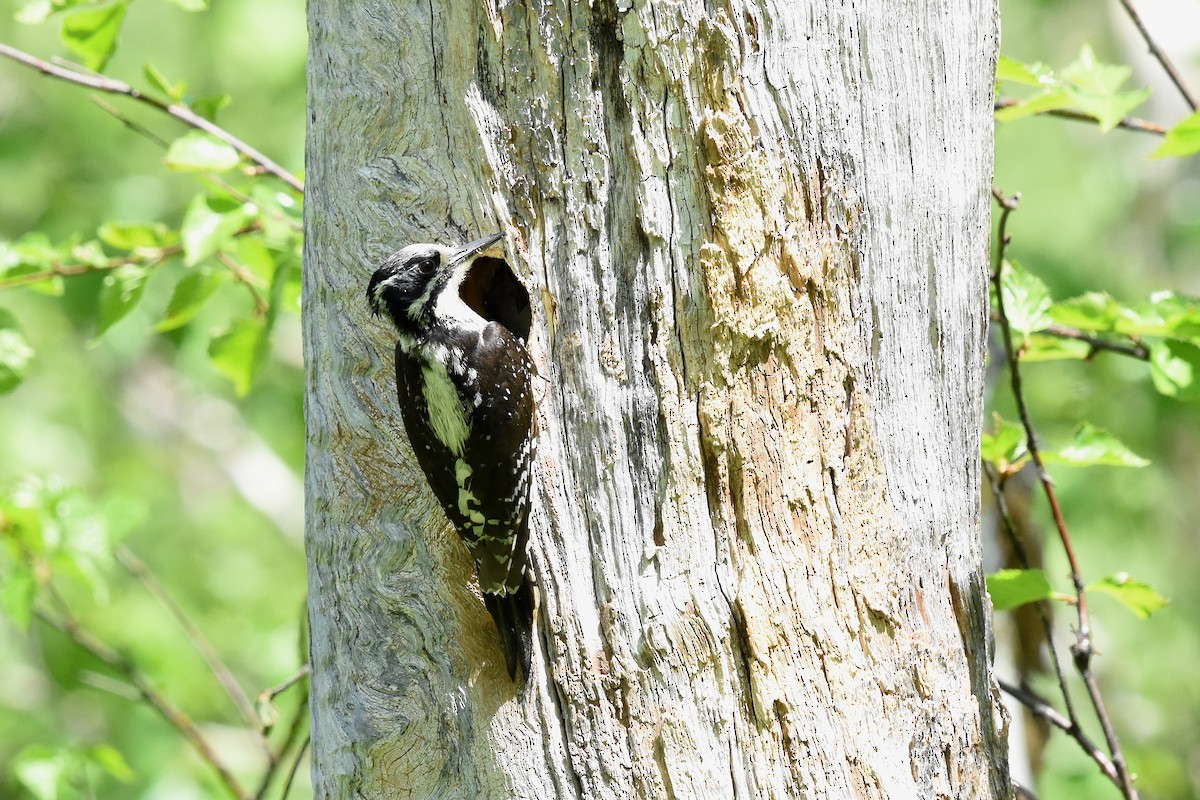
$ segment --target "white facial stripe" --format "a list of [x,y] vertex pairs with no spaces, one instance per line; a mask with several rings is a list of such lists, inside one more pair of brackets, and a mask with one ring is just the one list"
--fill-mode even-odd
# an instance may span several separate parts
[[473,259],[457,264],[444,289],[440,294],[433,311],[442,320],[453,320],[458,326],[481,333],[486,326],[486,321],[467,305],[460,296],[460,287],[473,263]]

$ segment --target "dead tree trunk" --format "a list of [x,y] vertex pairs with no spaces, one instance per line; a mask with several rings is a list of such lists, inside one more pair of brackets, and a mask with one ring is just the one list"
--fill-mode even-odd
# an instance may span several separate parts
[[[310,114],[304,306],[308,364],[308,514],[315,782],[318,798],[1007,798],[1006,746],[989,670],[989,621],[978,551],[978,476],[996,21],[991,1],[910,4],[750,0],[545,0],[539,3],[310,0]],[[435,505],[402,434],[391,369],[392,333],[368,315],[362,293],[371,271],[389,252],[414,241],[460,242],[503,230],[509,261],[534,298],[533,352],[539,367],[540,464],[532,549],[542,642],[527,689],[511,684],[466,552]]]

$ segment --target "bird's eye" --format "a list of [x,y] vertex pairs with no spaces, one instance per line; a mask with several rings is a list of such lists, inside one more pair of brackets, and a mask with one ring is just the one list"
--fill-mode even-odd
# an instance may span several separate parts
[[437,267],[437,256],[429,256],[431,257],[422,258],[418,263],[419,268],[423,274],[431,274]]

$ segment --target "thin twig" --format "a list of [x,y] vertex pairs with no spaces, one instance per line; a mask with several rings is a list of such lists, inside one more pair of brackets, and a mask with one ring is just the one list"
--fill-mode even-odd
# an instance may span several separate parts
[[226,267],[238,282],[244,285],[250,293],[255,305],[255,314],[261,317],[267,314],[269,308],[268,304],[259,291],[255,284],[256,276],[226,253],[219,251],[215,254],[216,260]]
[[[197,172],[228,195],[241,202],[255,205],[259,210],[296,231],[302,231],[303,227],[301,223],[273,209],[265,208],[249,195],[241,191],[212,172],[206,171]],[[164,149],[169,149],[170,143],[122,113],[115,107],[99,96],[92,96],[91,101],[131,130]]]
[[181,253],[183,246],[173,245],[154,250],[152,255],[135,254],[125,257],[115,258],[101,264],[84,263],[74,264],[62,264],[55,261],[50,268],[36,272],[26,273],[0,278],[0,290],[9,289],[49,280],[55,277],[69,277],[93,272],[110,270],[129,265],[157,265]]
[[153,595],[175,619],[221,685],[248,726],[254,729],[259,729],[259,719],[249,698],[219,654],[203,633],[192,621],[144,563],[126,545],[119,545],[114,552],[117,561]]
[[1087,343],[1091,349],[1088,358],[1101,351],[1113,352],[1141,360],[1146,361],[1150,358],[1149,348],[1139,342],[1135,341],[1131,344],[1125,344],[1104,339],[1074,328],[1058,325],[1052,325],[1040,332],[1058,338],[1080,341]]
[[[1124,117],[1117,123],[1116,127],[1163,136],[1167,133],[1167,128],[1157,123],[1136,117]],[[1069,109],[1054,109],[1040,112],[1033,116],[1053,116],[1078,121],[1099,124],[1100,119],[1092,115]],[[996,98],[994,105],[994,110],[1000,110],[1021,105],[1024,101],[1011,98]]]
[[1156,43],[1133,6],[1131,0],[1119,0],[1126,13],[1139,31],[1153,56],[1157,59],[1170,79],[1193,112],[1198,109],[1198,102],[1196,97],[1189,89],[1167,55]]
[[311,671],[310,665],[304,664],[297,672],[287,679],[274,687],[263,690],[258,696],[258,703],[270,702],[290,688],[308,677]]
[[[106,271],[129,265],[156,267],[183,253],[182,245],[175,244],[158,248],[148,249],[126,256],[115,258],[100,264],[87,263],[67,264],[52,262],[48,269],[30,273],[23,273],[0,278],[0,291],[49,280],[55,277],[70,277],[88,273]],[[231,237],[240,237],[257,231],[261,229],[257,222],[251,222],[233,233]]]
[[1007,221],[1019,203],[1019,194],[1009,198],[993,187],[993,194],[1002,208],[998,228],[998,243],[995,267],[991,276],[1009,369],[1011,389],[1026,436],[1026,445],[1047,499],[1059,538],[1068,562],[1075,591],[1077,621],[1076,640],[1071,648],[1076,669],[1083,679],[1102,729],[1119,779],[1118,784],[1127,800],[1136,800],[1138,795],[1127,767],[1120,744],[1091,671],[1091,662],[1094,652],[1091,635],[1090,618],[1082,575],[1072,542],[1052,480],[1044,464],[1023,390],[1019,362],[1004,305],[1002,282],[1005,249],[1010,240],[1007,234]]
[[305,739],[297,753],[291,767],[281,794],[279,800],[286,800],[290,792],[295,776],[307,750],[311,742],[311,733]]
[[176,729],[189,743],[199,756],[212,767],[231,794],[239,800],[251,800],[251,797],[237,779],[221,761],[195,724],[184,712],[172,705],[147,676],[126,658],[84,630],[70,614],[62,610],[57,618],[39,609],[34,612],[40,620],[67,635],[79,646],[124,676],[138,691],[142,698],[152,706],[166,722]]
[[162,102],[121,81],[107,77],[80,72],[56,65],[6,44],[0,44],[0,54],[49,76],[111,94],[123,95],[170,115],[190,126],[214,136],[232,147],[249,160],[302,194],[303,182],[268,157],[222,128],[194,112],[183,104]]
[[[272,757],[268,766],[263,775],[255,799],[260,800],[265,798],[280,763],[295,743],[308,717],[308,695],[305,694],[297,705],[283,741]],[[260,702],[267,698],[272,698],[308,676],[309,668],[306,664],[295,676],[277,687],[265,691],[259,695]],[[288,780],[289,785],[295,769],[294,762]],[[297,760],[303,756],[303,749],[296,755]]]
[[[988,477],[990,486],[996,501],[998,511],[1021,567],[1028,570],[1031,564],[1010,512],[1004,488],[1004,480],[993,468],[990,463],[984,461],[984,470]],[[1035,604],[1042,623],[1048,652],[1069,718],[1076,725],[1078,719],[1072,700],[1065,671],[1058,653],[1053,632],[1052,613],[1045,602]]]
[[1037,717],[1072,737],[1097,764],[1109,779],[1115,782],[1119,781],[1117,772],[1112,762],[1091,740],[1080,728],[1074,720],[1066,718],[1045,700],[1041,698],[1025,687],[1019,687],[998,678],[1000,688],[1027,708]]

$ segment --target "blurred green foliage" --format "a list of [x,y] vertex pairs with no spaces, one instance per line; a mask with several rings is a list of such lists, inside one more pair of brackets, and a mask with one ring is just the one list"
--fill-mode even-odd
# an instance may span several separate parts
[[[138,695],[131,664],[193,721],[237,779],[253,793],[268,764],[256,727],[270,727],[268,741],[294,758],[302,732],[284,730],[303,718],[304,682],[254,709],[257,725],[218,682],[198,646],[154,593],[158,581],[214,647],[249,697],[294,675],[304,661],[301,473],[304,443],[298,308],[299,196],[270,176],[254,175],[232,147],[135,103],[106,96],[124,122],[87,99],[92,93],[0,60],[0,195],[0,283],[68,266],[82,273],[0,290],[0,607],[0,795],[38,798],[223,796],[215,771]],[[1027,357],[1026,386],[1094,597],[1112,596],[1135,614],[1099,599],[1093,603],[1101,650],[1097,668],[1140,786],[1147,795],[1177,800],[1200,797],[1200,625],[1199,549],[1192,545],[1200,503],[1194,374],[1200,377],[1200,312],[1189,296],[1200,292],[1200,172],[1196,158],[1150,161],[1147,156],[1195,153],[1197,120],[1169,98],[1146,96],[1144,73],[1125,68],[1130,53],[1090,2],[1009,0],[1003,6],[1006,56],[1000,71],[1025,104],[999,112],[996,186],[1024,197],[1011,225],[1009,301]],[[303,157],[305,24],[301,5],[283,0],[241,0],[236,3],[36,0],[10,6],[0,20],[0,41],[44,57],[64,55],[197,112],[298,173]],[[1044,798],[1115,796],[1114,789],[1070,740],[1053,736],[1039,787]],[[1017,605],[1067,586],[1062,557],[1049,545],[1045,570],[999,574],[989,582],[1001,605]],[[1044,335],[1056,323],[1150,347],[1148,361],[1092,351],[1088,344]],[[1028,459],[1022,430],[1000,421],[985,440],[985,457],[1014,472]],[[1164,139],[1109,128],[1134,109],[1175,129]],[[1029,114],[1063,107],[1095,114],[1100,127]],[[75,621],[106,647],[89,652],[71,632]],[[991,406],[1013,420],[1012,400],[997,387]],[[300,769],[293,798],[307,793],[307,768]],[[278,796],[284,777],[277,768],[269,796]],[[157,578],[139,578],[138,558]]]
[[[277,797],[306,732],[304,680],[270,701],[253,702],[260,692],[292,678],[305,662],[304,621],[302,360],[298,325],[300,197],[276,178],[254,174],[229,146],[125,97],[103,96],[130,125],[88,100],[97,93],[40,75],[11,61],[0,60],[0,261],[0,283],[41,271],[77,267],[84,273],[0,291],[0,600],[7,617],[0,625],[0,797],[228,797],[212,767],[140,695],[128,665],[189,719],[248,793],[256,792],[269,764],[260,729],[276,751],[289,744],[266,797]],[[31,26],[13,21],[77,4],[49,1],[7,5],[0,17],[0,41],[41,57],[72,57],[169,102],[184,103],[296,173],[303,162],[305,23],[302,4],[272,0],[220,3],[204,12],[204,2],[84,4]],[[154,594],[160,584],[223,661],[247,698],[240,708],[206,662],[199,642]],[[76,621],[102,648],[91,653],[69,633]],[[291,797],[307,796],[307,766],[300,767]],[[91,30],[99,18],[124,20],[119,29]],[[130,566],[143,562],[151,575],[140,577]]]
[[[1028,349],[1023,374],[1026,395],[1042,446],[1056,451],[1077,443],[1081,422],[1102,430],[1127,453],[1152,462],[1141,470],[1049,463],[1089,591],[1098,653],[1093,665],[1142,796],[1175,800],[1200,799],[1200,587],[1193,578],[1200,568],[1196,521],[1200,516],[1200,438],[1198,432],[1196,328],[1200,274],[1200,157],[1158,159],[1164,137],[1050,117],[1017,119],[997,123],[996,186],[1007,193],[1021,192],[1020,210],[1010,217],[1008,257],[1021,265],[1022,320],[1043,314],[1051,324],[1070,325],[1128,345],[1132,335],[1149,349],[1149,362],[1107,351],[1093,355],[1083,342],[1052,342],[1029,331],[1019,331]],[[1083,60],[1135,65],[1134,71],[1104,70],[1125,101],[1148,85],[1155,91],[1143,106],[1115,106],[1172,129],[1188,155],[1190,111],[1155,63],[1141,57],[1145,46],[1119,8],[1074,0],[1003,0],[1004,53],[1015,62],[1044,64],[1060,78]],[[1073,741],[1052,731],[1037,789],[1043,799],[1121,796]],[[1045,551],[1045,575],[1058,590],[1070,589],[1069,571],[1040,491],[1032,502]],[[1024,438],[1002,422],[984,444],[1010,465],[1023,459]],[[998,375],[990,389],[989,408],[1008,420],[1017,419],[1006,378]],[[1074,611],[1060,604],[1056,617],[1058,644],[1068,662]],[[1170,54],[1192,80],[1195,92],[1195,51]],[[1084,454],[1128,459],[1090,436]],[[1084,704],[1085,730],[1101,746],[1104,740]],[[1055,681],[1045,676],[1034,685],[1046,698],[1056,696]],[[1076,706],[1087,701],[1082,685],[1073,676],[1070,683]],[[1172,24],[1197,29],[1200,17],[1192,8],[1190,20],[1174,19]],[[1032,96],[1002,82],[1000,96]],[[1036,579],[1017,579],[1014,591],[1027,591]]]

